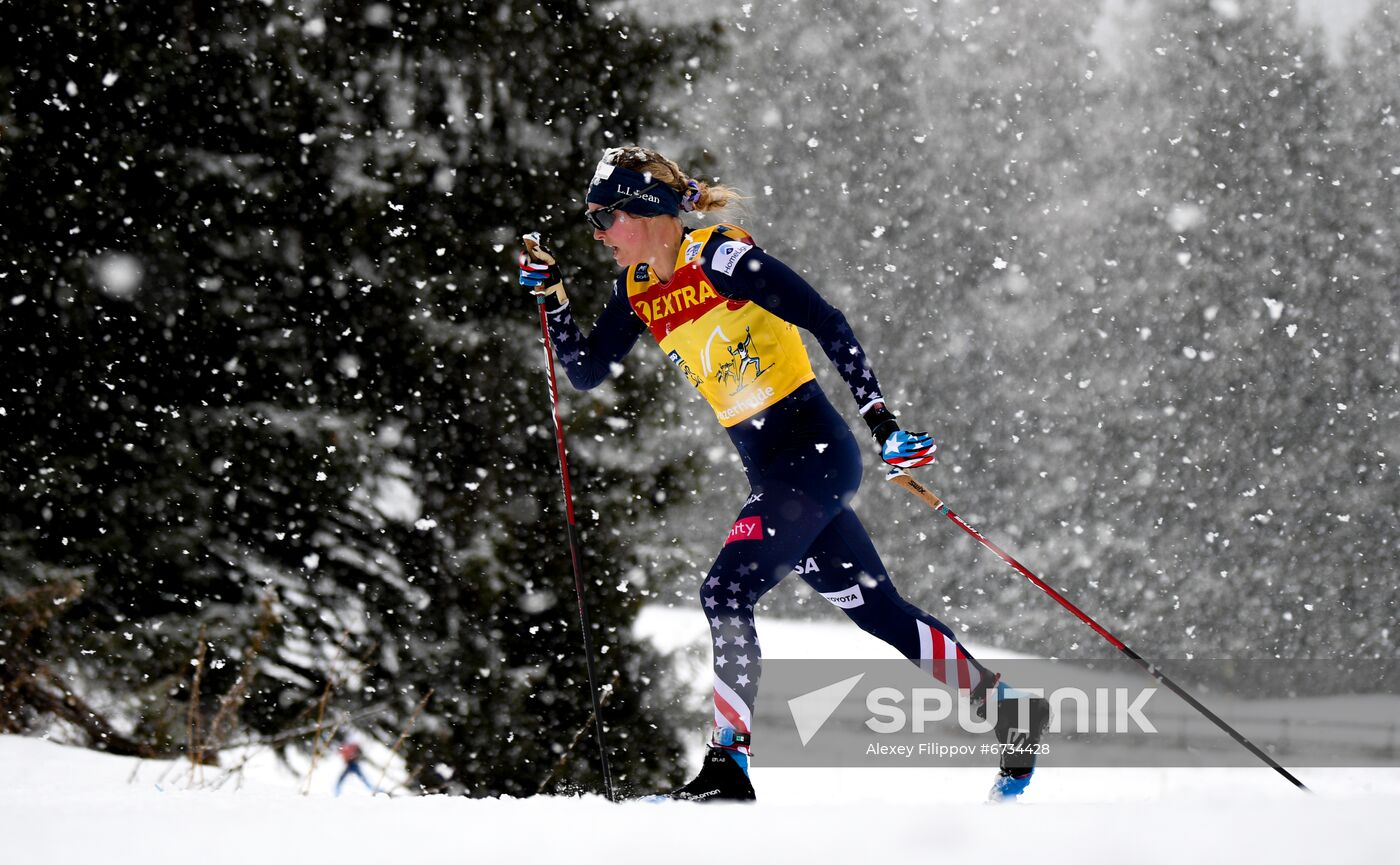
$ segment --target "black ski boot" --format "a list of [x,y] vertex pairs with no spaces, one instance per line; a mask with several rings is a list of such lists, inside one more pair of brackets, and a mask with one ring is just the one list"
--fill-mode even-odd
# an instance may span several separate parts
[[665,795],[666,799],[703,802],[720,801],[752,801],[757,798],[746,769],[740,764],[740,760],[747,761],[747,756],[736,751],[712,745],[708,750],[699,774],[687,784]]
[[[999,774],[989,795],[990,801],[997,802],[1015,801],[1028,786],[1035,769],[1037,752],[1051,719],[1049,702],[1041,697],[1015,695],[1014,689],[1006,689],[1012,693],[1005,697],[998,696],[995,729],[997,742],[1001,749]],[[984,674],[983,680],[971,695],[973,708],[979,719],[985,720],[988,696],[998,693],[999,674]]]
[[1028,776],[1034,771],[1038,749],[1050,722],[1050,709],[1048,701],[1044,697],[1028,697],[1002,699],[998,701],[996,726],[995,730],[998,743],[1004,747],[1000,766],[1003,773],[1015,777]]

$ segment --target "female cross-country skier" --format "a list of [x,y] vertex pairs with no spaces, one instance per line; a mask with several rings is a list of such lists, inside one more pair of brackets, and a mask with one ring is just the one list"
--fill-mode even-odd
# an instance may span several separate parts
[[[698,595],[711,626],[714,668],[714,731],[702,769],[694,780],[669,794],[672,798],[704,801],[754,799],[748,773],[753,715],[761,665],[754,620],[754,604],[801,562],[801,577],[864,630],[880,638],[950,687],[967,691],[978,716],[985,717],[989,694],[998,701],[996,734],[1003,745],[1035,746],[1049,721],[1047,701],[1010,690],[961,646],[948,626],[901,598],[852,505],[863,469],[855,439],[816,381],[798,327],[811,333],[845,381],[887,464],[907,469],[933,463],[936,444],[928,434],[904,431],[883,399],[877,377],[845,317],[793,270],[758,246],[747,232],[731,223],[688,229],[679,217],[682,212],[719,210],[737,196],[733,190],[691,179],[673,161],[652,150],[630,145],[606,151],[588,187],[586,220],[623,270],[591,333],[584,334],[575,322],[554,257],[528,241],[520,260],[520,282],[538,295],[548,295],[548,332],[571,383],[581,391],[600,385],[645,331],[711,407],[740,454],[751,488]],[[992,799],[1013,799],[1025,789],[1034,768],[1034,747],[1004,749]],[[1024,708],[1030,723],[1017,720]]]

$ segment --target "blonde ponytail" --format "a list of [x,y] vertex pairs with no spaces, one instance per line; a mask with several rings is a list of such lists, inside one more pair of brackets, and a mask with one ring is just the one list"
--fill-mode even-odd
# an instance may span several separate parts
[[695,201],[693,209],[699,212],[707,212],[716,211],[724,208],[732,201],[742,200],[744,197],[731,187],[720,185],[711,186],[702,182],[696,181],[699,191],[699,198]]

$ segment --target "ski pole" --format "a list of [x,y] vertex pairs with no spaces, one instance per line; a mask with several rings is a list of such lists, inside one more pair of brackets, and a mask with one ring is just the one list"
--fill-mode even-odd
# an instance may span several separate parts
[[[597,678],[594,665],[590,621],[586,604],[577,537],[564,434],[559,412],[559,401],[552,348],[547,323],[544,294],[536,297],[545,351],[546,369],[550,389],[557,447],[567,519],[567,533],[573,569],[578,610],[582,633],[585,663],[593,710],[594,726],[599,750],[605,795],[609,801],[616,801],[607,750],[604,739],[600,700],[596,683]],[[525,237],[527,253],[532,259],[553,265],[553,259],[539,245],[538,234]]]
[[1059,603],[1145,671],[1198,711],[1237,742],[1301,790],[1311,792],[1301,781],[1226,722],[1169,678],[1154,664],[1150,663],[1011,556],[950,510],[938,496],[901,469],[890,469],[886,479],[908,490],[923,500],[938,513],[945,516]]

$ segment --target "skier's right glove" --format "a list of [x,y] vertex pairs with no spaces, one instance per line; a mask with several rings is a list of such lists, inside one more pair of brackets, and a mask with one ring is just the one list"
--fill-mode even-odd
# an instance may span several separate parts
[[545,297],[552,297],[554,301],[553,307],[557,309],[567,304],[567,297],[564,290],[561,273],[553,256],[541,245],[539,233],[531,233],[522,236],[523,248],[519,255],[519,281],[521,285],[528,288],[543,302]]
[[901,429],[893,413],[882,403],[878,403],[864,413],[864,417],[881,449],[881,458],[887,464],[903,469],[920,467],[936,462],[935,453],[937,446],[929,433],[910,433]]

